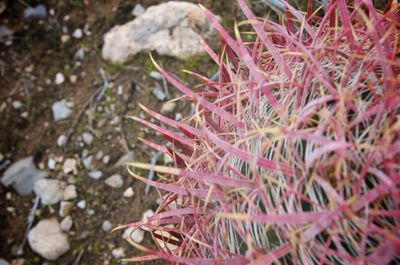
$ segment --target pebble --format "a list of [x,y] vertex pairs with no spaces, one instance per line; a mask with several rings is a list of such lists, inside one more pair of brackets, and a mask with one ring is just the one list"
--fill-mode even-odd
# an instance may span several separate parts
[[76,28],[72,34],[73,37],[77,39],[79,39],[83,37],[83,33],[82,29],[78,28],[77,29]]
[[27,111],[23,111],[25,112],[22,112],[20,116],[23,118],[28,118],[29,114]]
[[68,118],[71,113],[71,109],[69,108],[65,99],[63,99],[54,103],[53,102],[52,108],[54,120],[57,121],[62,120]]
[[138,3],[139,4],[136,4],[132,12],[132,16],[133,15],[137,17],[143,14],[143,12],[144,14],[146,10],[145,9],[142,5]]
[[153,94],[158,100],[162,101],[166,99],[166,95],[160,86],[159,85],[155,87],[152,92]]
[[131,198],[134,194],[134,192],[132,187],[127,188],[124,192],[123,195],[123,196],[127,198]]
[[49,158],[48,161],[48,167],[50,170],[54,170],[56,166],[56,162],[57,164],[56,160],[52,159],[54,158]]
[[93,216],[95,214],[95,210],[93,209],[89,209],[88,208],[87,213],[89,216]]
[[94,171],[90,171],[88,174],[90,178],[97,180],[101,178],[103,174],[102,172],[97,170],[92,170]]
[[125,256],[125,252],[124,248],[120,247],[118,248],[116,248],[112,250],[112,255],[115,259],[119,259]]
[[58,72],[60,73],[57,73],[55,77],[55,81],[54,81],[56,85],[60,85],[64,83],[65,81],[65,77],[62,73]]
[[174,102],[167,102],[163,104],[160,111],[163,114],[168,114],[173,112],[176,106],[176,103]]
[[145,223],[148,219],[148,218],[152,217],[155,213],[154,212],[152,209],[149,209],[145,211],[142,216],[142,219]]
[[63,134],[61,134],[57,139],[57,145],[60,147],[64,146],[67,142],[67,137]]
[[161,73],[157,71],[151,71],[149,75],[151,75],[149,76],[157,80],[162,80],[163,78],[163,77]]
[[40,197],[41,201],[42,204],[47,205],[51,205],[57,203],[62,200],[64,191],[66,184],[65,182],[58,180],[54,179],[50,179],[42,178],[38,180],[35,183],[33,188],[36,195]]
[[77,203],[77,207],[81,209],[85,209],[86,207],[86,201],[84,200],[82,200]]
[[144,237],[144,232],[143,230],[139,228],[129,227],[124,232],[122,236],[122,238],[126,240],[130,238],[137,243],[141,243],[143,241]]
[[24,10],[24,18],[28,20],[29,21],[43,19],[47,16],[47,10],[45,6],[41,4],[38,5],[34,7],[26,7]]
[[83,163],[86,169],[90,169],[92,165],[93,156],[88,156],[82,160]]
[[79,48],[74,55],[74,60],[79,61],[83,61],[85,56],[85,53],[83,48]]
[[63,173],[65,174],[74,173],[72,174],[77,174],[77,163],[76,159],[71,158],[67,158],[64,163],[63,166]]
[[99,160],[103,158],[103,154],[104,155],[102,150],[99,150],[96,154],[96,160]]
[[0,265],[10,265],[10,263],[5,260],[1,258],[0,259]]
[[12,104],[13,108],[17,110],[21,108],[22,106],[22,102],[17,100],[13,101]]
[[84,144],[91,145],[92,143],[94,138],[93,135],[87,132],[84,132],[82,135],[83,141],[86,143]]
[[62,218],[63,217],[67,216],[70,212],[73,206],[73,203],[66,201],[61,201],[60,205],[59,214]]
[[113,188],[121,188],[123,185],[123,179],[121,175],[119,174],[114,174],[105,180],[105,184]]
[[110,231],[112,229],[112,225],[110,221],[106,220],[104,222],[103,220],[102,226],[102,230],[106,232]]
[[7,201],[8,200],[11,200],[12,198],[12,193],[11,192],[7,192],[5,197]]
[[72,229],[73,222],[72,218],[69,216],[66,217],[61,221],[60,226],[61,229],[66,232],[70,231],[71,227]]
[[123,93],[123,86],[121,85],[120,84],[117,88],[117,95],[122,95]]
[[115,116],[111,121],[111,123],[110,121],[111,125],[118,125],[120,123],[120,119],[119,116]]
[[78,77],[76,75],[73,75],[69,76],[69,81],[73,84],[75,84],[77,81]]
[[105,155],[102,160],[102,161],[106,166],[110,161],[110,156],[109,155]]
[[71,38],[70,35],[66,34],[63,34],[61,37],[61,42],[64,43],[68,42],[70,39]]
[[43,257],[48,260],[56,260],[60,256],[67,252],[70,248],[67,235],[62,232],[60,225],[56,219],[52,218],[53,219],[46,219],[42,220],[34,227],[29,231],[28,236],[28,241],[33,251],[37,253]]
[[65,189],[63,195],[63,200],[70,200],[75,199],[77,198],[77,194],[76,187],[75,185],[68,185]]

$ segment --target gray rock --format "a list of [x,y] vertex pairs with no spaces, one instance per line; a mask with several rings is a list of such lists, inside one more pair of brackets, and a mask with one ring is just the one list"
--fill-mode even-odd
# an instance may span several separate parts
[[29,157],[22,159],[11,165],[3,175],[1,181],[3,185],[8,186],[12,185],[12,187],[16,190],[19,195],[27,195],[31,193],[33,189],[34,184],[38,179],[46,177],[48,174],[46,171],[38,170],[33,162],[33,157]]
[[59,214],[62,218],[63,217],[67,216],[70,212],[73,206],[73,203],[66,201],[61,201],[60,205]]
[[118,248],[116,248],[112,250],[112,255],[115,259],[119,259],[125,256],[125,252],[124,248],[120,247]]
[[97,180],[101,178],[103,174],[102,172],[97,170],[92,170],[94,171],[90,171],[88,174],[90,178]]
[[8,27],[4,26],[0,26],[0,42],[3,38],[5,39],[9,37],[11,37],[11,36],[13,33]]
[[94,138],[93,135],[87,132],[84,132],[82,135],[83,141],[86,143],[84,144],[91,145],[91,142],[92,144]]
[[76,187],[75,185],[68,185],[65,189],[63,195],[63,200],[70,200],[75,199],[77,198],[77,194]]
[[152,92],[155,97],[159,100],[161,101],[165,100],[167,96],[166,95],[161,87],[158,85],[157,87],[156,85]]
[[163,76],[157,71],[151,71],[149,75],[151,75],[149,76],[157,80],[162,80],[163,78]]
[[71,113],[71,109],[68,107],[65,99],[62,100],[57,102],[55,102],[52,106],[53,116],[55,121],[57,121],[68,118]]
[[129,152],[119,158],[117,162],[115,163],[114,167],[116,167],[127,166],[125,165],[133,160],[133,152]]
[[103,154],[104,155],[102,150],[99,150],[96,154],[96,160],[100,160],[103,158]]
[[62,232],[60,225],[57,220],[53,218],[54,219],[48,219],[42,220],[33,228],[29,231],[28,236],[28,240],[29,244],[33,251],[37,253],[46,259],[51,260],[55,260],[62,255],[68,251],[70,247],[68,240],[68,236]]
[[145,13],[146,10],[142,5],[138,3],[139,4],[136,4],[132,12],[132,16],[133,15],[137,17]]
[[65,182],[53,179],[47,179],[44,178],[37,180],[34,185],[34,191],[36,195],[40,197],[42,204],[47,205],[51,205],[57,203],[63,199],[64,190],[66,186]]
[[83,48],[79,48],[81,49],[78,49],[76,53],[74,55],[74,60],[79,61],[83,61],[85,56],[85,52]]
[[160,111],[163,114],[168,114],[173,112],[176,106],[176,103],[174,102],[167,102],[163,104]]
[[66,217],[61,221],[60,226],[61,229],[66,232],[70,231],[71,227],[72,229],[73,222],[72,218],[69,216]]
[[139,228],[129,227],[124,232],[122,238],[126,240],[130,238],[136,242],[136,243],[140,243],[143,241],[144,237],[144,232],[143,230]]
[[22,105],[21,101],[16,100],[12,102],[12,104],[13,108],[17,110],[21,108],[22,106]]
[[57,139],[57,145],[60,147],[64,146],[67,142],[67,137],[63,134],[61,134]]
[[121,188],[123,185],[123,179],[121,175],[119,174],[114,174],[105,180],[105,184],[113,188]]
[[56,166],[56,162],[57,163],[55,159],[51,158],[49,158],[48,161],[48,167],[50,170],[54,170]]
[[5,260],[1,258],[0,259],[0,265],[10,265],[10,263]]
[[183,58],[204,53],[204,49],[199,42],[199,37],[210,39],[215,37],[215,31],[207,19],[202,9],[193,3],[176,1],[171,1],[155,6],[149,7],[142,15],[122,26],[116,26],[104,35],[104,45],[102,49],[102,54],[103,58],[110,61],[122,63],[128,60],[134,55],[143,51],[147,52],[155,50],[161,55],[165,55]]
[[106,220],[102,223],[102,227],[103,231],[107,232],[111,230],[112,229],[112,225],[110,221]]
[[94,156],[89,156],[85,158],[82,160],[82,161],[86,169],[90,169],[92,165],[93,157]]
[[77,207],[81,209],[85,209],[86,207],[86,201],[84,200],[82,200],[77,203]]
[[102,161],[106,166],[108,164],[110,160],[110,156],[109,155],[105,155],[102,160]]
[[77,29],[76,28],[72,34],[73,37],[77,39],[81,39],[83,37],[83,33],[82,29],[78,28]]
[[34,7],[28,7],[24,9],[24,17],[29,21],[42,19],[46,18],[47,14],[47,10],[45,6],[41,4],[38,5]]

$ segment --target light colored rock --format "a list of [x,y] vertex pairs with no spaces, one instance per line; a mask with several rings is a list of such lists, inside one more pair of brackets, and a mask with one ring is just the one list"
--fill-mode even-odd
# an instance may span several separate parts
[[93,135],[87,132],[84,132],[82,135],[83,141],[86,143],[84,144],[91,145],[91,142],[92,144],[94,138]]
[[77,163],[76,159],[71,158],[67,158],[64,163],[63,166],[63,173],[65,174],[74,173],[72,174],[77,174]]
[[151,71],[149,75],[151,77],[157,80],[162,80],[163,78],[163,77],[160,72],[156,71]]
[[93,216],[95,214],[95,210],[93,209],[89,209],[88,208],[87,213],[89,216]]
[[70,212],[73,206],[73,203],[66,201],[61,201],[60,205],[59,214],[62,218],[63,217],[67,216]]
[[25,111],[23,112],[22,112],[20,116],[21,116],[21,117],[26,119],[29,115],[30,114],[26,111]]
[[79,48],[81,49],[78,49],[76,53],[74,55],[74,60],[79,61],[83,61],[85,56],[85,52],[83,48]]
[[48,174],[46,171],[38,170],[33,162],[33,157],[27,157],[16,162],[9,167],[3,175],[1,179],[1,183],[5,186],[12,186],[16,190],[19,195],[27,195],[31,193],[33,189],[34,183],[39,179],[46,177]]
[[72,200],[77,198],[77,194],[76,187],[75,185],[68,185],[65,189],[63,195],[63,200]]
[[34,191],[36,195],[40,197],[41,201],[42,204],[47,205],[51,205],[57,203],[63,199],[63,195],[66,184],[65,182],[53,179],[49,179],[43,178],[38,180],[37,180],[34,185]]
[[215,37],[215,31],[207,19],[202,9],[193,3],[176,1],[170,1],[156,6],[149,7],[142,15],[122,26],[116,26],[104,35],[104,45],[102,51],[103,58],[114,62],[125,62],[134,55],[143,51],[156,51],[161,55],[167,55],[182,58],[204,53],[204,49],[199,42],[199,36],[208,39]]
[[146,222],[148,219],[149,218],[153,216],[155,214],[153,210],[151,209],[149,209],[145,211],[142,216],[142,220]]
[[0,265],[10,265],[10,263],[5,260],[1,258],[0,259]]
[[131,198],[134,194],[134,192],[132,187],[127,188],[124,192],[123,195],[123,196],[127,198]]
[[106,220],[102,223],[102,230],[106,232],[108,232],[112,229],[112,225],[110,221]]
[[82,160],[82,161],[86,169],[90,169],[92,164],[93,156],[89,156],[85,158]]
[[77,203],[77,207],[81,209],[85,209],[86,207],[86,201],[84,200],[82,200]]
[[13,108],[17,110],[21,108],[22,106],[22,102],[17,100],[13,101],[12,104]]
[[67,142],[67,137],[63,134],[61,134],[57,139],[57,145],[60,147],[64,146]]
[[60,73],[57,73],[55,77],[55,81],[54,81],[56,85],[60,85],[64,83],[65,81],[65,77],[62,73],[58,72]]
[[103,158],[103,154],[104,155],[102,150],[99,150],[96,154],[96,160],[100,160]]
[[110,160],[110,156],[109,155],[105,155],[102,160],[102,161],[106,166],[108,164]]
[[176,106],[176,103],[174,102],[167,102],[163,104],[160,111],[163,114],[168,114],[173,112]]
[[112,255],[115,259],[119,259],[125,256],[125,252],[124,248],[120,247],[118,248],[116,248],[112,250]]
[[144,233],[145,233],[142,229],[138,228],[135,229],[134,227],[128,227],[124,232],[122,237],[126,240],[130,238],[137,243],[141,243],[143,241],[144,237]]
[[137,17],[145,13],[146,10],[142,5],[138,3],[139,4],[136,4],[132,12],[132,16],[133,15]]
[[46,18],[47,14],[47,11],[46,6],[42,5],[44,4],[40,4],[34,7],[29,6],[24,9],[24,18],[28,20],[29,21],[38,20]]
[[55,260],[62,255],[68,251],[70,247],[68,240],[68,236],[62,232],[60,225],[57,220],[53,218],[54,219],[48,219],[42,220],[33,228],[29,231],[28,236],[28,241],[30,246],[33,250],[44,258],[50,260]]
[[152,92],[155,97],[159,100],[161,101],[165,100],[167,96],[166,95],[161,87],[158,85],[157,87],[156,85]]
[[65,99],[63,99],[63,100],[55,102],[52,106],[53,116],[54,120],[57,121],[68,118],[71,113],[71,109],[67,106],[67,103]]
[[89,177],[96,180],[100,179],[103,175],[103,173],[102,172],[97,170],[92,170],[94,171],[91,171],[88,173]]
[[53,158],[49,158],[48,161],[48,167],[50,170],[54,170],[57,162]]
[[71,227],[72,229],[73,222],[72,218],[69,216],[66,217],[61,221],[60,226],[62,230],[66,232],[70,231]]
[[113,188],[121,188],[123,185],[123,179],[121,175],[119,174],[114,174],[105,180],[105,184]]
[[70,35],[66,34],[63,34],[61,37],[61,42],[64,43],[68,42],[71,38]]
[[69,79],[72,84],[75,84],[77,82],[78,78],[76,75],[73,75],[69,76]]
[[79,39],[83,37],[83,33],[82,29],[78,28],[77,29],[76,28],[72,34],[73,37],[77,39]]

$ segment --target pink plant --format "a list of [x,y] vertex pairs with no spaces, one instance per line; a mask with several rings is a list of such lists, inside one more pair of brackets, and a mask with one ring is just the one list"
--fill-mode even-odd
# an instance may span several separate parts
[[[143,110],[171,129],[167,129],[139,118],[134,119],[158,132],[171,142],[172,146],[162,146],[143,139],[145,144],[172,157],[175,165],[170,167],[136,163],[129,163],[129,170],[134,177],[159,189],[164,198],[155,215],[148,219],[126,225],[120,228],[146,226],[158,246],[156,251],[128,240],[133,245],[148,255],[126,259],[134,262],[162,258],[174,264],[194,264],[198,265],[219,264],[400,264],[400,80],[399,73],[400,33],[399,5],[391,1],[384,12],[377,11],[370,0],[354,0],[348,6],[344,0],[331,1],[322,18],[313,11],[313,1],[309,1],[306,14],[301,13],[286,3],[286,20],[280,24],[255,17],[243,0],[237,0],[254,31],[254,41],[243,42],[239,27],[235,27],[236,39],[232,38],[209,11],[204,10],[220,34],[224,46],[219,56],[204,43],[205,49],[219,67],[219,79],[215,82],[205,77],[189,72],[211,89],[198,92],[187,87],[158,66],[164,77],[196,105],[196,112],[178,123],[143,106]],[[149,180],[136,174],[134,168],[157,171],[160,181]]]

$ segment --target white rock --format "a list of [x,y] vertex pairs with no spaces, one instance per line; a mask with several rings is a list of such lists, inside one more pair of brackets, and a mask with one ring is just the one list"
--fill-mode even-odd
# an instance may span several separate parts
[[153,210],[151,209],[149,209],[145,211],[142,216],[142,220],[146,222],[148,219],[149,218],[153,216],[155,214]]
[[151,71],[149,75],[151,75],[149,76],[157,80],[162,80],[163,78],[163,77],[160,72],[156,71]]
[[110,221],[106,220],[104,222],[103,220],[102,226],[102,230],[106,232],[110,231],[112,229],[112,225]]
[[57,145],[60,147],[64,146],[67,142],[67,137],[63,134],[61,134],[57,139]]
[[85,209],[86,207],[86,201],[84,200],[82,200],[77,203],[77,207],[81,209]]
[[90,169],[92,164],[93,156],[89,156],[85,158],[82,160],[82,161],[86,169]]
[[0,265],[9,265],[11,264],[7,261],[1,258],[0,259]]
[[21,101],[16,100],[12,102],[12,105],[15,110],[16,108],[16,110],[21,108],[22,106],[22,105]]
[[128,227],[124,232],[122,237],[126,240],[130,238],[137,243],[141,243],[142,242],[144,238],[144,234],[145,232],[140,228]]
[[203,11],[195,4],[186,2],[174,1],[169,2],[147,8],[144,14],[122,26],[116,26],[104,35],[104,45],[102,49],[102,55],[104,59],[116,62],[125,62],[134,55],[142,51],[150,51],[155,50],[161,55],[167,55],[182,58],[204,53],[204,50],[198,41],[200,36],[206,39],[212,39],[215,35],[215,31],[207,19]]
[[60,256],[67,252],[70,248],[67,235],[62,232],[60,225],[56,219],[45,219],[47,220],[42,220],[33,228],[29,231],[28,236],[28,240],[29,244],[33,251],[34,251],[46,259],[51,260],[56,260]]
[[94,138],[93,135],[87,132],[84,132],[82,135],[83,141],[86,143],[84,144],[91,145],[91,142],[92,144]]
[[50,170],[54,170],[57,162],[53,158],[49,158],[48,161],[48,167]]
[[70,231],[71,227],[72,229],[73,222],[72,218],[69,216],[66,217],[61,221],[60,226],[62,230],[66,232]]
[[77,163],[76,159],[71,158],[67,158],[64,163],[63,166],[63,173],[65,174],[74,173],[72,174],[77,174]]
[[79,48],[75,54],[74,55],[74,60],[81,61],[83,61],[85,56],[85,52],[83,48]]
[[63,195],[63,200],[70,200],[75,199],[77,198],[77,194],[76,187],[75,185],[68,185],[65,189]]
[[134,194],[134,192],[132,187],[127,188],[124,192],[123,195],[123,196],[127,198],[131,198]]
[[160,111],[163,114],[168,114],[173,112],[176,106],[176,103],[174,102],[167,102],[163,104]]
[[121,188],[123,185],[123,179],[121,175],[119,174],[114,174],[105,180],[105,184],[113,188]]
[[63,195],[66,184],[65,182],[59,180],[42,178],[42,179],[37,180],[34,185],[34,191],[36,195],[40,197],[41,201],[42,204],[47,205],[51,205],[57,203],[63,199]]
[[138,3],[139,4],[136,4],[132,12],[132,16],[133,15],[137,17],[145,13],[146,10],[142,5]]
[[163,90],[160,86],[156,86],[153,90],[152,92],[153,94],[157,99],[161,101],[165,100],[167,96],[166,95]]
[[124,248],[120,247],[118,248],[116,248],[112,250],[112,255],[115,259],[119,259],[125,256],[125,252]]
[[87,213],[89,216],[93,216],[95,214],[95,210],[93,209],[89,209],[88,208]]
[[108,164],[110,160],[110,156],[109,155],[105,155],[102,160],[102,161],[106,166]]
[[57,121],[68,118],[71,113],[71,109],[67,106],[67,103],[65,99],[62,100],[57,102],[56,102],[52,105],[53,117],[55,121]]
[[73,75],[69,76],[69,79],[72,84],[75,84],[77,82],[78,78],[76,75]]
[[33,157],[27,157],[16,162],[9,167],[4,173],[1,179],[1,183],[6,187],[11,185],[16,190],[19,195],[27,195],[31,193],[33,189],[34,184],[38,179],[46,177],[49,174],[45,171],[38,170],[33,162]]
[[60,205],[59,214],[62,218],[63,217],[67,216],[70,212],[73,206],[73,203],[66,201],[61,201]]
[[70,39],[71,38],[70,35],[66,34],[63,34],[61,37],[61,42],[64,43],[68,42]]
[[123,86],[121,85],[120,84],[117,88],[117,95],[122,95],[123,93]]
[[55,77],[55,81],[54,81],[56,85],[60,85],[64,83],[65,81],[65,77],[62,73],[58,72],[60,73],[57,73]]
[[100,150],[96,153],[96,160],[99,160],[103,158],[103,152],[104,151]]
[[102,172],[97,170],[92,170],[94,171],[90,171],[88,174],[90,178],[97,180],[101,178],[103,174]]
[[77,39],[79,39],[83,37],[83,33],[82,29],[78,28],[77,29],[76,28],[72,34],[73,37]]
[[29,115],[30,114],[26,111],[22,112],[20,116],[23,118],[27,118]]

